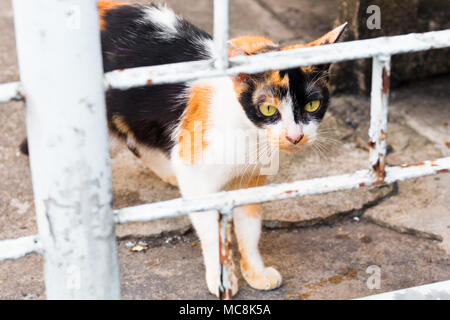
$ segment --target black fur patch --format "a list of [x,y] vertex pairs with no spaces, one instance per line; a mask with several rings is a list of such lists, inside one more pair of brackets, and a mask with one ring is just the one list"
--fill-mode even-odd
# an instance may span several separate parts
[[[211,40],[211,36],[197,28],[188,22],[180,19],[176,25],[177,31],[166,37],[162,36],[164,31],[161,27],[145,18],[145,6],[123,6],[110,10],[105,17],[105,30],[101,33],[104,67],[104,72],[121,69],[207,59],[211,59],[207,50],[200,44],[199,39]],[[170,135],[179,121],[186,106],[187,98],[183,98],[183,94],[187,87],[183,82],[178,84],[156,85],[125,90],[108,90],[107,95],[107,108],[108,120],[117,115],[121,116],[133,133],[137,141],[142,144],[169,152],[173,145]],[[110,129],[120,137],[126,138],[111,126]]]
[[[320,122],[323,118],[327,109],[329,101],[329,93],[328,88],[325,82],[318,79],[323,76],[323,72],[315,70],[310,73],[305,73],[299,67],[284,71],[288,74],[289,80],[289,89],[294,105],[294,120],[298,123],[300,122],[306,124],[313,120]],[[304,107],[308,103],[315,100],[320,100],[321,102],[320,106],[316,111],[311,113],[306,111]]]

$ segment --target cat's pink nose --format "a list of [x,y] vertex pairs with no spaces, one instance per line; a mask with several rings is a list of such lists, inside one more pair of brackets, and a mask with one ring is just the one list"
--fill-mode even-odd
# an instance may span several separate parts
[[297,144],[301,141],[304,136],[304,134],[300,133],[302,134],[300,134],[296,136],[294,136],[286,135],[286,139],[290,142],[295,145],[296,144]]

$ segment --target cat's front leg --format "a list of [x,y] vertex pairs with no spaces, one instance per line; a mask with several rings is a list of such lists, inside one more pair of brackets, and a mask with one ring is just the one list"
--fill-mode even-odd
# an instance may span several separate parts
[[[209,291],[216,296],[219,296],[220,274],[219,249],[219,215],[217,211],[206,211],[208,212],[193,213],[189,215],[192,224],[200,240],[206,272],[206,282]],[[175,165],[180,189],[182,196],[187,197],[201,196],[220,191],[224,180],[227,175],[219,170],[210,170],[200,167],[202,166],[192,167],[179,164]],[[233,272],[232,279],[232,295],[236,294],[238,290],[238,282]]]
[[282,282],[282,278],[279,272],[274,267],[265,267],[259,252],[258,243],[260,238],[262,217],[260,204],[255,204],[238,207],[234,210],[233,215],[234,226],[241,256],[241,271],[245,279],[251,287],[260,290],[269,290],[274,289],[280,286]]

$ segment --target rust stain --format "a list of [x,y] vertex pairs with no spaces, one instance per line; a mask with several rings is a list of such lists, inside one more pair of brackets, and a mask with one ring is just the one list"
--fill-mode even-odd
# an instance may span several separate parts
[[386,132],[382,129],[381,128],[380,135],[380,140],[382,141],[386,139]]
[[[232,245],[231,240],[232,235],[231,234],[232,224],[231,220],[227,220],[226,225],[226,239],[225,248],[224,248],[221,240],[219,243],[219,257],[220,265],[228,269],[232,269],[233,265],[232,256]],[[223,292],[223,286],[220,286],[220,290],[219,294],[221,299],[231,300],[232,296],[232,292],[231,288],[230,288]],[[221,238],[222,236],[222,220],[221,218],[219,225],[219,232]],[[224,284],[224,275],[222,271],[221,276],[221,283]],[[228,282],[231,283],[231,274],[228,274]]]
[[289,190],[284,192],[284,193],[288,194],[297,193],[300,191],[296,190]]
[[150,78],[148,81],[147,79],[147,83],[146,81],[147,85],[150,85],[148,86],[152,85],[152,81]]
[[425,164],[425,162],[418,162],[420,163],[408,164],[407,164],[403,166],[404,168],[413,167],[417,167],[424,166]]
[[390,84],[390,78],[388,73],[385,67],[384,69],[383,67],[382,72],[382,92],[383,94],[387,94],[389,92]]
[[376,144],[376,142],[370,140],[368,143],[368,145],[371,149],[375,148]]
[[372,168],[375,173],[377,177],[377,181],[373,184],[375,185],[383,183],[386,175],[385,169],[385,165],[384,161],[380,161],[380,159],[378,159],[376,163],[377,164],[374,164]]
[[437,170],[436,173],[439,174],[443,173],[447,173],[450,171],[447,169],[439,169],[441,170]]
[[363,182],[359,184],[359,187],[364,187],[365,185],[365,183]]

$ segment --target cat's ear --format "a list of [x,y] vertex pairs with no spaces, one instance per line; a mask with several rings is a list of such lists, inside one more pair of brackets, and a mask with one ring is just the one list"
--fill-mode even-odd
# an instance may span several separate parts
[[327,44],[331,44],[337,42],[345,30],[348,24],[347,22],[343,24],[342,24],[319,38],[306,44],[293,44],[282,47],[281,50],[286,50],[303,48],[307,47],[323,45]]
[[[228,54],[230,58],[233,57],[247,55],[251,55],[242,49],[231,42],[229,42],[228,50]],[[233,82],[235,86],[239,86],[244,83],[247,77],[247,75],[243,73],[239,73],[238,75],[232,77]]]
[[[316,46],[331,44],[337,42],[344,32],[348,24],[347,22],[335,28],[329,32],[317,39],[309,43],[305,44],[295,44],[286,46],[281,49],[283,50],[296,49],[300,48]],[[328,71],[330,64],[326,64],[322,65],[314,66],[315,70],[321,72]]]
[[345,30],[348,24],[347,22],[337,27],[326,34],[315,40],[305,45],[305,47],[316,46],[328,44],[332,44],[338,41],[341,36]]
[[[342,35],[346,28],[348,23],[347,22],[335,28],[326,34],[319,38],[307,44],[306,47],[317,46],[336,43]],[[330,64],[323,64],[325,65],[320,65],[314,66],[315,71],[327,73],[327,81],[328,79],[328,71],[330,67]]]
[[237,56],[248,55],[250,55],[246,52],[241,48],[237,46],[231,42],[228,42],[228,54],[229,58],[235,57]]

